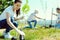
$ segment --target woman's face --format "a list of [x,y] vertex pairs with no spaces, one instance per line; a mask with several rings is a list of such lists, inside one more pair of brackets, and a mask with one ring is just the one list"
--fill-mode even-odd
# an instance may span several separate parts
[[20,9],[21,5],[21,3],[19,2],[15,3],[14,4],[14,9],[16,10]]
[[57,13],[60,13],[60,10],[57,10]]

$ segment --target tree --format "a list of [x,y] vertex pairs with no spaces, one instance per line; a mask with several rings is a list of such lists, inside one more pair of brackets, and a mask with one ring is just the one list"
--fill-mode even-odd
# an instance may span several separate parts
[[4,9],[8,7],[8,6],[13,4],[13,1],[11,0],[0,0],[0,15],[2,13]]
[[[13,0],[0,0],[0,15],[2,13],[4,9],[8,7],[8,6],[13,4]],[[25,14],[26,13],[30,10],[30,6],[28,4],[28,0],[26,0],[26,4],[24,4],[23,8],[22,6],[22,10]]]
[[28,4],[28,0],[26,0],[26,4],[24,4],[24,6],[22,8],[23,13],[25,13],[29,12],[30,8],[30,6]]

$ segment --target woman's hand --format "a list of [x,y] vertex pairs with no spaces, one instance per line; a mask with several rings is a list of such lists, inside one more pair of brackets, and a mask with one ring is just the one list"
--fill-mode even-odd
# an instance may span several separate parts
[[25,36],[25,33],[22,31],[19,32],[20,34]]
[[51,14],[57,16],[57,14],[53,13]]
[[18,20],[24,19],[24,16],[20,17],[21,18],[14,17],[15,21]]
[[60,21],[57,22],[60,23]]
[[20,35],[24,35],[25,37],[25,33],[23,31],[16,29],[16,30]]
[[23,16],[19,19],[24,19],[24,16]]

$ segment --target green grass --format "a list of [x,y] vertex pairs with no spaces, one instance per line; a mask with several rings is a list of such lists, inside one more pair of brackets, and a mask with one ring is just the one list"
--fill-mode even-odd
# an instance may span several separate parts
[[[24,31],[26,35],[25,36],[25,40],[60,40],[60,29],[50,28],[42,28],[38,25],[36,26],[39,27],[35,29],[35,28],[30,29],[28,28],[22,30]],[[17,40],[19,40],[19,36],[17,32],[14,30],[13,30],[9,33],[12,33],[10,34],[17,37]],[[19,24],[23,27],[25,25]],[[0,39],[0,40],[4,40],[5,39]],[[0,34],[1,35],[2,35],[1,31]],[[7,38],[6,40],[8,40]],[[20,29],[20,26],[19,27]]]

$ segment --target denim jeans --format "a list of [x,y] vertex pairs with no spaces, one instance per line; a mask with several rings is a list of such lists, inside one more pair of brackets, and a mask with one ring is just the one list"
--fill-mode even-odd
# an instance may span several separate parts
[[58,23],[54,26],[57,28],[60,28],[60,23]]
[[[0,29],[1,29],[3,28],[7,30],[5,31],[6,33],[9,32],[11,32],[9,31],[13,29],[7,24],[7,23],[6,19],[2,20],[0,22]],[[15,27],[18,27],[18,24],[12,21],[14,21],[11,17],[11,22],[13,23]]]
[[32,24],[30,23],[34,22],[34,27],[36,27],[37,21],[35,20],[31,20],[33,21],[27,21],[29,25],[30,28],[32,28]]

